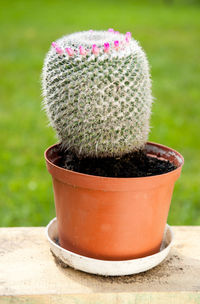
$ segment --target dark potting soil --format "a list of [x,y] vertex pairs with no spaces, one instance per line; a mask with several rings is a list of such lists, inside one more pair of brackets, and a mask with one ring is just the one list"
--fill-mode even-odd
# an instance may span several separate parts
[[97,158],[93,158],[89,157],[80,159],[74,154],[70,152],[59,151],[59,161],[57,164],[58,166],[74,171],[91,175],[107,177],[141,177],[158,175],[166,173],[176,169],[176,166],[172,163],[168,161],[160,159],[147,155],[145,151],[141,150],[136,152],[125,154],[124,156],[116,158],[115,157]]

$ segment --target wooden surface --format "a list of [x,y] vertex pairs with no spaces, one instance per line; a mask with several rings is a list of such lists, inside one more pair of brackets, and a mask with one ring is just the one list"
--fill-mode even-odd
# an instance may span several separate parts
[[73,304],[77,303],[90,304],[115,304],[119,303],[126,304],[136,304],[141,303],[148,304],[152,303],[156,304],[175,303],[186,304],[200,303],[200,226],[177,226],[173,228],[175,235],[175,242],[169,255],[163,263],[146,273],[122,277],[104,277],[92,275],[77,271],[70,268],[63,268],[56,262],[49,249],[49,245],[46,239],[44,231],[45,227],[25,228],[0,228],[0,304],[11,303],[22,303],[31,304],[40,303],[61,304]]

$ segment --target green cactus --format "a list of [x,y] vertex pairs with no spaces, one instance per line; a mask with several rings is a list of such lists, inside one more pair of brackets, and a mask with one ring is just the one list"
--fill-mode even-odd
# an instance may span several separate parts
[[55,130],[64,148],[73,152],[80,157],[93,156],[97,157],[120,156],[143,148],[147,140],[149,131],[149,121],[152,101],[151,88],[151,83],[148,64],[145,54],[137,42],[131,37],[130,33],[124,35],[111,29],[107,31],[84,31],[65,36],[53,43],[45,59],[42,77],[44,106],[52,126]]

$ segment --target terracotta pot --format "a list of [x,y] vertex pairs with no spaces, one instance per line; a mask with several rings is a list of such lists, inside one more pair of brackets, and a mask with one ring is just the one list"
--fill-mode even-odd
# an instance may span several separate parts
[[58,220],[58,232],[60,244],[63,248],[82,255],[99,259],[108,260],[124,260],[142,257],[153,254],[159,251],[166,223],[175,181],[177,180],[180,175],[184,159],[178,152],[162,145],[151,143],[147,143],[146,148],[148,154],[152,156],[165,159],[174,163],[178,168],[165,174],[150,177],[130,178],[115,178],[101,177],[83,174],[64,169],[56,165],[59,163],[60,156],[58,150],[58,145],[51,146],[45,153],[47,168],[53,179],[54,194],[57,220]]

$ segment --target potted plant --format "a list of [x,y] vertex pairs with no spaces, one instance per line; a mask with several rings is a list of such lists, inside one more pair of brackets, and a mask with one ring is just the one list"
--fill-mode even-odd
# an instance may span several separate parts
[[45,153],[47,167],[53,179],[54,194],[58,229],[59,241],[62,247],[85,256],[107,260],[124,260],[147,256],[159,251],[166,223],[175,181],[179,177],[183,163],[183,157],[174,150],[158,144],[147,142],[152,101],[151,84],[148,62],[144,52],[137,42],[131,37],[131,33],[122,34],[110,29],[106,31],[84,31],[65,36],[53,43],[45,59],[42,77],[44,104],[50,123],[57,133],[60,143],[48,148]]

